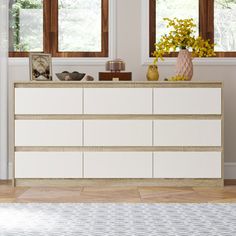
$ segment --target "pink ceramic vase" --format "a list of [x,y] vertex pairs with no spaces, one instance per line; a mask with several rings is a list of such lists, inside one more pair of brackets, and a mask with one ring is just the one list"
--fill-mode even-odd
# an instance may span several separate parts
[[179,53],[177,58],[176,71],[176,75],[183,76],[188,80],[191,80],[193,75],[193,66],[191,53],[186,49],[181,49]]

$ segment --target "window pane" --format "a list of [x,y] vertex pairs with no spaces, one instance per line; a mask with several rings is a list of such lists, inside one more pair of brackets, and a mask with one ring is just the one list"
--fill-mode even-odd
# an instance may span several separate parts
[[[168,33],[169,29],[167,28],[166,27],[166,22],[162,20],[164,19],[162,18],[169,18],[173,19],[175,17],[182,19],[193,18],[196,24],[198,26],[199,18],[198,16],[199,14],[199,0],[156,0],[156,42],[160,39],[162,35]],[[196,30],[196,34],[198,35],[198,28],[197,26]]]
[[216,45],[215,48],[216,51],[236,51],[236,0],[215,0],[214,5],[215,10],[214,14],[215,14],[214,24],[215,40]]
[[102,21],[101,23],[102,5],[102,0],[59,0],[59,33],[58,31],[59,39],[59,51],[74,52],[78,51],[81,52],[100,52],[102,47],[101,46],[101,30]]
[[37,52],[43,51],[43,0],[10,0],[9,7],[10,11],[9,12],[9,24],[10,22],[9,29],[9,51],[20,51],[24,52],[31,51],[39,51]]

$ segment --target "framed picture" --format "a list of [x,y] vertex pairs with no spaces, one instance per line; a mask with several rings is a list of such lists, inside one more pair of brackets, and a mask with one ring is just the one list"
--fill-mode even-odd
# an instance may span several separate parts
[[48,81],[52,80],[52,65],[51,54],[39,53],[30,53],[29,59],[30,69],[30,79],[33,81]]

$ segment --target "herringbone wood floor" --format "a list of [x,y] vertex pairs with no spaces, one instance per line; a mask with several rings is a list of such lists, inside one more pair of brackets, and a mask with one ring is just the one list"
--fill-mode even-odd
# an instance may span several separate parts
[[183,188],[161,187],[101,187],[103,186],[95,187],[70,188],[68,187],[21,187],[12,188],[11,183],[5,182],[0,182],[0,202],[20,202],[24,203],[39,202],[62,202],[77,203],[81,202],[110,203],[110,202],[138,203],[142,202],[149,203],[209,203],[207,202],[216,203],[236,203],[236,181],[226,181],[226,184],[224,188],[210,188],[198,187],[194,188],[188,187]]

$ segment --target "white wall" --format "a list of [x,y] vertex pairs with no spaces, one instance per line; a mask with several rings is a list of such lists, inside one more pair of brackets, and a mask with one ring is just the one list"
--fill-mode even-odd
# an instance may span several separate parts
[[[145,74],[146,72],[146,66],[141,66],[141,2],[146,0],[117,0],[117,57],[124,59],[126,63],[127,71],[132,71],[133,75],[133,80],[146,80]],[[216,65],[194,65],[194,81],[224,81],[225,109],[225,162],[236,162],[236,94],[236,62],[235,65],[226,65],[222,66]],[[63,66],[53,66],[54,73],[66,70],[72,71],[76,70],[81,72],[85,72],[96,77],[99,71],[104,71],[104,66]],[[28,66],[10,65],[10,80],[29,80]],[[174,74],[174,65],[162,65],[159,66],[161,81],[164,78]]]

